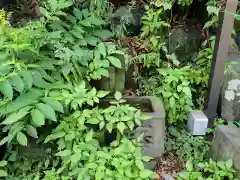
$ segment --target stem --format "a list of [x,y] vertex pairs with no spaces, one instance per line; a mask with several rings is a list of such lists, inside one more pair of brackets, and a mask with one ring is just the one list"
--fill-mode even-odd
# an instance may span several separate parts
[[119,130],[117,130],[117,141],[120,142],[121,138],[121,134]]

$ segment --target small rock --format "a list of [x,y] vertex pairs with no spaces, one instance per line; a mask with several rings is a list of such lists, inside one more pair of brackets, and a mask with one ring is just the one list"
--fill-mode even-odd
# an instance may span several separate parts
[[163,180],[175,180],[171,175],[165,174],[161,176],[165,179]]

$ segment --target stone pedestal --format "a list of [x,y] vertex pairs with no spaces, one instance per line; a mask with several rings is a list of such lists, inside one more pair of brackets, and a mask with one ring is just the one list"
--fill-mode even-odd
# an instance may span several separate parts
[[240,128],[225,126],[218,126],[213,140],[212,143],[209,154],[212,159],[216,161],[226,161],[230,159],[233,159],[233,166],[236,171],[236,175],[239,179],[240,175]]
[[[162,156],[164,152],[164,145],[165,123],[165,112],[162,101],[159,98],[150,96],[139,96],[141,97],[133,96],[125,96],[124,98],[130,106],[131,106],[135,107],[139,109],[143,112],[150,115],[152,118],[148,120],[144,121],[143,126],[137,128],[132,132],[130,134],[126,134],[131,138],[137,138],[144,133],[142,147],[143,154],[146,156],[149,156],[153,158]],[[153,169],[156,163],[156,161],[152,161],[148,163],[145,163],[145,167],[149,169]],[[112,99],[106,99],[102,101],[105,103],[108,102]],[[100,102],[100,106],[101,108],[101,104]]]
[[143,105],[148,107],[144,113],[149,114],[152,118],[146,121],[144,121],[143,127],[138,127],[135,131],[133,136],[137,137],[143,133],[144,133],[144,143],[142,148],[145,156],[156,157],[161,157],[164,152],[164,142],[165,122],[165,111],[162,102],[156,97],[146,96],[142,96],[140,97],[126,97],[126,100],[130,102],[130,104],[138,104]]

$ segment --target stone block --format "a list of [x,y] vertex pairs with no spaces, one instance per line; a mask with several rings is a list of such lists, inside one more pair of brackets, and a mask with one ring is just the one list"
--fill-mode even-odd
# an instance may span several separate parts
[[221,114],[222,118],[228,121],[238,121],[240,118],[240,108],[239,110],[240,104],[240,57],[240,53],[239,49],[235,44],[231,44],[231,46],[229,46],[228,58],[226,63],[228,63],[224,72],[223,87],[222,86],[221,97]]
[[240,175],[240,129],[235,127],[223,126],[218,126],[213,140],[211,146],[209,153],[210,158],[211,158],[216,161],[226,161],[230,159],[233,159],[233,166],[236,171],[236,175],[239,179]]
[[[144,122],[143,127],[138,127],[135,131],[133,136],[137,137],[143,133],[144,133],[144,142],[142,147],[144,155],[148,156],[153,157],[153,158],[162,156],[164,152],[164,144],[165,122],[165,112],[163,104],[160,99],[156,97],[148,96],[135,97],[131,96],[132,97],[126,97],[126,100],[131,104],[139,104],[140,106],[139,108],[144,112],[152,116],[152,118]],[[145,107],[146,109],[143,108]]]
[[[137,128],[132,132],[126,132],[126,135],[130,137],[131,138],[137,138],[144,133],[142,147],[143,153],[145,156],[149,156],[154,158],[157,157],[161,157],[164,152],[164,144],[165,122],[165,111],[163,105],[163,104],[159,98],[150,96],[125,96],[124,98],[129,105],[139,109],[143,112],[150,115],[152,118],[144,122],[142,126]],[[109,101],[113,99],[109,98],[104,98],[100,103],[100,107],[106,107],[109,105]],[[112,134],[110,134],[106,137],[110,142],[116,139],[116,135]]]

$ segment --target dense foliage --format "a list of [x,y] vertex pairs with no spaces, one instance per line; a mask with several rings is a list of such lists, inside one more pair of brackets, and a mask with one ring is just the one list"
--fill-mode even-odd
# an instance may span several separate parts
[[[126,104],[120,92],[116,92],[114,99],[107,108],[102,108],[98,105],[102,98],[110,93],[106,91],[97,91],[96,88],[90,86],[92,80],[99,80],[105,77],[109,77],[109,67],[122,68],[121,57],[123,53],[114,42],[106,43],[103,41],[114,36],[108,29],[107,15],[105,11],[108,7],[107,3],[100,3],[96,1],[92,1],[84,7],[70,0],[52,0],[43,2],[40,8],[42,16],[40,20],[33,21],[21,28],[13,28],[7,24],[5,11],[1,11],[0,46],[1,61],[0,66],[1,78],[0,82],[1,102],[0,106],[1,122],[1,148],[6,147],[5,161],[1,161],[0,176],[10,180],[16,179],[43,179],[47,180],[70,179],[151,179],[156,176],[152,171],[144,169],[143,162],[148,162],[150,158],[142,155],[141,146],[141,138],[132,140],[126,135],[126,131],[133,131],[136,126],[140,126],[144,120],[150,119],[139,110]],[[112,134],[112,139],[108,140],[104,137],[106,133]]]
[[[233,179],[232,161],[222,162],[208,161],[209,142],[203,137],[194,137],[184,130],[188,113],[194,109],[202,109],[205,101],[208,79],[215,42],[215,35],[206,33],[197,55],[193,60],[180,61],[172,49],[170,41],[170,36],[175,26],[175,19],[172,12],[177,8],[186,16],[194,0],[160,0],[150,1],[145,7],[144,15],[141,19],[141,33],[135,38],[142,42],[137,55],[129,61],[120,41],[132,19],[124,16],[120,18],[120,26],[111,21],[112,7],[108,0],[42,0],[40,8],[41,18],[30,22],[18,28],[9,25],[8,16],[4,10],[0,11],[0,114],[1,121],[0,146],[5,152],[0,163],[0,176],[7,180],[76,180],[104,179],[109,180],[146,180],[156,178],[156,174],[144,167],[151,158],[143,155],[141,149],[143,136],[133,139],[128,135],[146,120],[151,118],[140,110],[127,104],[120,92],[113,92],[98,90],[93,85],[93,81],[99,81],[105,78],[111,78],[110,68],[125,69],[126,64],[132,64],[135,69],[134,73],[139,84],[140,93],[144,95],[153,95],[158,97],[163,101],[167,115],[167,125],[172,125],[168,130],[166,149],[169,154],[177,158],[181,162],[186,163],[186,171],[179,173],[178,179],[222,179],[227,177]],[[221,1],[208,0],[207,5],[208,19],[201,29],[205,32],[218,26],[218,15],[223,4]],[[101,105],[102,100],[107,97],[111,99],[106,107]],[[130,13],[136,3],[132,2],[129,8]],[[208,133],[212,133],[216,130],[212,128]],[[178,128],[172,127],[178,125]]]
[[[209,75],[215,40],[215,36],[208,37],[202,44],[201,51],[200,49],[194,63],[188,62],[180,62],[177,58],[175,54],[170,51],[171,49],[169,42],[170,34],[171,30],[170,25],[173,20],[167,16],[173,7],[173,3],[168,2],[160,3],[162,1],[155,1],[155,4],[150,4],[149,8],[143,18],[142,32],[141,37],[144,39],[143,48],[148,49],[148,53],[139,55],[135,59],[149,69],[152,73],[142,74],[138,74],[143,77],[140,79],[140,86],[143,94],[155,95],[161,98],[164,102],[165,108],[167,112],[167,119],[169,124],[176,124],[181,123],[185,124],[187,118],[187,114],[193,109],[202,109],[205,101],[207,84]],[[218,13],[221,7],[221,3],[210,1],[207,4],[207,9],[210,20],[206,22],[204,29],[214,26],[218,20]],[[187,8],[193,1],[178,1],[178,4]]]

